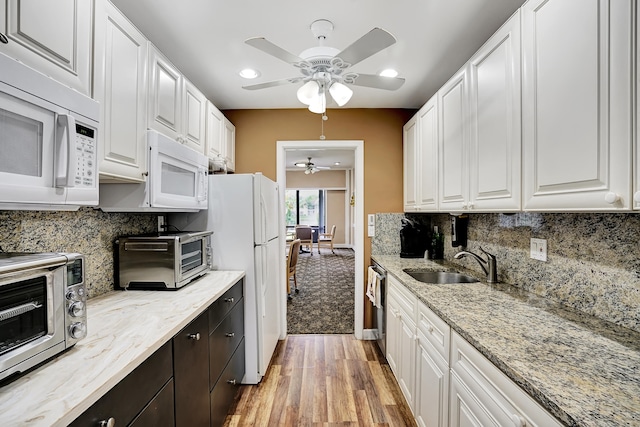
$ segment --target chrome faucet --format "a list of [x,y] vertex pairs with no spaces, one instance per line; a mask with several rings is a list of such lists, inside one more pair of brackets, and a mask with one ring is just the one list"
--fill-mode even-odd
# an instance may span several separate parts
[[[498,283],[497,274],[496,256],[486,252],[481,246],[479,250],[487,256],[487,260],[485,260],[481,257],[472,252],[468,251],[461,251],[454,255],[454,259],[459,259],[465,256],[469,255],[476,259],[476,260],[480,265],[486,275],[487,281],[489,283]],[[488,268],[484,266],[486,264]]]

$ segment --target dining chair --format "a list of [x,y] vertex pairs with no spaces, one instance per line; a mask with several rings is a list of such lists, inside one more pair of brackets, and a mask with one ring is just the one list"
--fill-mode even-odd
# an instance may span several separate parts
[[297,263],[301,242],[298,238],[291,243],[289,247],[289,252],[287,256],[287,277],[286,281],[287,291],[288,298],[291,299],[291,295],[290,280],[293,277],[295,293],[299,292],[297,283],[296,270]]
[[295,230],[295,235],[296,239],[300,239],[301,243],[301,247],[307,246],[309,249],[309,253],[313,256],[313,231],[311,227],[306,225],[296,225]]
[[336,225],[333,225],[330,233],[321,233],[318,238],[317,244],[318,248],[318,252],[320,255],[320,250],[321,244],[325,246],[330,247],[331,251],[331,252],[335,254],[333,244],[334,239],[336,230]]

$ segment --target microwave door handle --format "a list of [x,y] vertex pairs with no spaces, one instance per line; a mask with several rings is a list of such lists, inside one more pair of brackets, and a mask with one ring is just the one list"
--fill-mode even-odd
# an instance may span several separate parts
[[201,202],[205,201],[206,198],[205,189],[206,173],[204,168],[198,168],[197,193],[197,199],[200,203]]
[[56,139],[57,144],[56,149],[56,158],[55,187],[74,187],[74,182],[76,166],[75,139],[76,131],[75,118],[67,114],[60,114],[57,119],[58,131],[62,133],[66,127],[66,141],[61,137]]

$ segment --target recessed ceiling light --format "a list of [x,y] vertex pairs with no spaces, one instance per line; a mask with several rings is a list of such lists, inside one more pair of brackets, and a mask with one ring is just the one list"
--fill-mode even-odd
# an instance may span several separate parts
[[239,73],[240,76],[246,79],[252,79],[256,78],[261,74],[256,70],[248,68],[241,70]]
[[295,163],[295,166],[300,167],[305,167],[306,165],[306,163],[304,162],[299,162]]
[[334,164],[335,166],[339,166],[340,164],[340,162],[335,162]]
[[396,70],[392,69],[385,69],[379,73],[379,75],[385,77],[389,77],[394,78],[398,76],[398,72]]

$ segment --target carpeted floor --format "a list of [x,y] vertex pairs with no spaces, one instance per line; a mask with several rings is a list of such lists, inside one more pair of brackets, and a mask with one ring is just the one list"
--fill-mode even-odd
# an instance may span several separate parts
[[287,329],[289,334],[351,334],[354,330],[354,280],[355,264],[354,251],[350,249],[335,249],[335,255],[326,249],[322,249],[322,254],[317,254],[317,248],[312,256],[303,252],[298,256],[297,275],[299,293],[292,292],[292,297],[287,306]]

